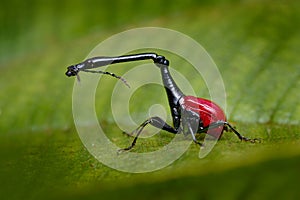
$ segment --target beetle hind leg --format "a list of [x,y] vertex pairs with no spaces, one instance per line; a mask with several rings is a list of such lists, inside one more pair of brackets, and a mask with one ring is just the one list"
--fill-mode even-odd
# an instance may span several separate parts
[[231,131],[242,141],[250,142],[252,143],[261,142],[261,139],[257,138],[252,138],[254,139],[248,138],[240,134],[232,125],[225,121],[218,121],[216,122],[215,122],[206,127],[205,127],[200,131],[202,132],[206,132],[211,129],[217,128],[223,126],[223,131]]
[[261,139],[257,138],[252,138],[254,139],[248,138],[242,135],[232,126],[227,122],[224,122],[224,129],[225,127],[227,128],[223,130],[229,131],[228,130],[228,128],[237,135],[238,138],[242,141],[250,142],[252,143],[261,142]]

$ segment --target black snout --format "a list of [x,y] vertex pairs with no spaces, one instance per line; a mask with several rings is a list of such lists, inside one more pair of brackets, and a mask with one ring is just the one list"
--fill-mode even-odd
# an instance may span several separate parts
[[67,70],[66,74],[65,72],[66,76],[70,77],[71,76],[76,76],[78,72],[77,68],[74,66],[69,66],[67,69]]

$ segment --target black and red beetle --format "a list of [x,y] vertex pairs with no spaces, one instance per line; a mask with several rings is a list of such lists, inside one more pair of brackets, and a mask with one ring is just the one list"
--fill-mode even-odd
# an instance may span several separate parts
[[176,84],[171,75],[168,68],[170,62],[163,56],[161,56],[154,53],[143,53],[139,54],[135,54],[116,57],[96,57],[88,59],[81,63],[67,67],[66,76],[78,76],[79,71],[107,74],[120,79],[127,84],[125,80],[121,77],[109,72],[89,70],[99,67],[117,63],[151,59],[153,60],[156,66],[160,68],[162,79],[167,95],[173,121],[173,126],[167,124],[164,120],[159,117],[152,117],[146,120],[136,129],[131,133],[136,135],[132,143],[129,147],[122,149],[123,150],[129,150],[133,148],[139,136],[146,125],[150,124],[153,126],[174,134],[182,133],[186,135],[190,135],[195,143],[202,145],[200,142],[198,142],[195,136],[196,133],[206,133],[213,136],[218,139],[222,136],[223,131],[233,131],[241,141],[248,141],[253,143],[260,140],[258,139],[250,139],[243,136],[226,121],[226,117],[222,109],[215,103],[209,100],[192,96],[185,96]]

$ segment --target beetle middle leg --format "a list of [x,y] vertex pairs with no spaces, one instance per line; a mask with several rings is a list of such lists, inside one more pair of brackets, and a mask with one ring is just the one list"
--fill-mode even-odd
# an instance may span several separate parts
[[121,150],[126,151],[131,150],[135,145],[138,138],[144,128],[149,124],[157,128],[159,128],[168,132],[176,134],[180,132],[180,130],[178,127],[177,129],[173,127],[168,124],[162,119],[159,117],[151,117],[143,122],[138,128],[134,130],[131,134],[132,135],[136,134],[136,135],[132,143],[129,147],[122,149],[119,150],[123,151]]
[[182,114],[182,118],[183,134],[186,136],[191,136],[194,143],[199,145],[201,147],[204,145],[198,141],[195,135],[198,131],[200,123],[199,124],[200,120],[198,119],[200,119],[198,114],[194,112],[189,110],[184,110],[183,108]]

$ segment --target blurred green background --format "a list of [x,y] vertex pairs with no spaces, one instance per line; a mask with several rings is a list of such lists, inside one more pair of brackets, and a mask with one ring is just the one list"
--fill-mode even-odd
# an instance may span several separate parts
[[[101,1],[85,0],[87,1],[65,0],[44,1],[30,0],[26,1],[4,0],[1,4],[0,20],[1,24],[0,42],[0,199],[89,199],[117,198],[130,199],[140,198],[151,199],[240,199],[299,199],[300,195],[298,184],[300,177],[300,56],[300,2],[296,0],[225,0],[199,1],[195,0],[141,1],[133,0]],[[204,46],[218,66],[225,84],[227,95],[227,116],[241,132],[250,137],[260,137],[264,141],[260,144],[252,144],[242,143],[230,133],[224,135],[210,154],[204,159],[198,159],[198,147],[194,144],[181,158],[165,169],[147,174],[130,174],[116,171],[101,164],[90,155],[81,143],[74,126],[72,115],[72,91],[74,80],[64,76],[66,66],[83,60],[90,51],[100,42],[114,34],[133,28],[147,26],[163,27],[176,30],[188,35]],[[100,122],[115,142],[121,146],[127,146],[132,139],[124,136],[115,124],[111,122],[110,105],[110,93],[117,80],[108,77],[96,106]],[[156,92],[147,99],[142,91],[138,91],[133,103],[132,113],[147,112],[149,104],[161,101],[166,104],[166,96],[161,87],[150,86],[144,90]],[[144,151],[168,142],[171,136],[164,132],[159,136],[139,141],[135,151]],[[172,66],[189,78],[194,87],[200,78],[193,76],[194,71],[181,65],[182,61],[174,59]],[[208,97],[204,86],[199,85],[198,95]],[[122,74],[127,70],[110,68],[117,74]]]

